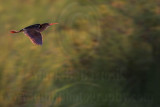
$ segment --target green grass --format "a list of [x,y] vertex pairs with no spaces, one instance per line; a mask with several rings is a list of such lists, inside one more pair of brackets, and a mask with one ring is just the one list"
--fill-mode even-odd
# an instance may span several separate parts
[[[154,107],[158,106],[158,88],[156,88],[159,82],[158,73],[159,69],[158,65],[159,51],[159,27],[159,21],[157,12],[158,6],[150,0],[143,4],[140,2],[125,1],[105,0],[81,0],[30,0],[24,1],[18,0],[14,1],[0,0],[0,26],[1,24],[0,31],[0,107],[133,107]],[[10,34],[9,30],[19,30],[29,25],[43,22],[58,22],[59,24],[51,27],[42,33],[44,38],[44,42],[42,46],[36,46],[31,43],[28,37],[21,33],[17,34]],[[148,32],[154,35],[151,42],[147,38],[153,35],[148,35],[144,32]],[[148,22],[147,26],[145,23],[141,23],[141,20]],[[145,35],[147,39],[141,37],[140,35]],[[146,13],[143,9],[151,11]],[[146,27],[151,30],[144,31]],[[143,16],[150,16],[149,19]],[[153,50],[155,45],[157,50]]]

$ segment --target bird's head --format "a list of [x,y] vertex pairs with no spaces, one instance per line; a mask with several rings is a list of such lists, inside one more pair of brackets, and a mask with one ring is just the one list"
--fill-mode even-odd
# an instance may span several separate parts
[[46,29],[48,27],[52,25],[59,24],[57,23],[44,23],[40,25],[40,31],[42,31]]
[[40,25],[46,27],[57,24],[59,23],[44,23]]

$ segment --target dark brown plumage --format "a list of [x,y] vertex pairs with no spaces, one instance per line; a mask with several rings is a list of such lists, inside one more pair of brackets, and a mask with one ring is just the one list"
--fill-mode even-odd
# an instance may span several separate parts
[[29,37],[32,43],[38,45],[42,45],[43,41],[43,38],[40,32],[44,31],[47,27],[52,26],[50,25],[59,24],[57,23],[46,23],[42,24],[37,24],[31,25],[22,29],[19,31],[14,31],[14,30],[9,32],[13,33],[17,33],[22,32],[27,36]]

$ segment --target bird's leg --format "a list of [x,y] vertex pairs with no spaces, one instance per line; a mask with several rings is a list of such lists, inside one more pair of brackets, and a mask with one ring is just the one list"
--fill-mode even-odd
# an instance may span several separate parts
[[23,29],[19,31],[12,30],[12,31],[9,32],[12,33],[18,33],[23,31]]

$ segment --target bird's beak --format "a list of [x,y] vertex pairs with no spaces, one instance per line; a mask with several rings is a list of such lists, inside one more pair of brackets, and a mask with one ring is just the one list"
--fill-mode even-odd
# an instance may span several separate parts
[[57,23],[51,23],[48,25],[52,26],[50,25],[59,24]]

